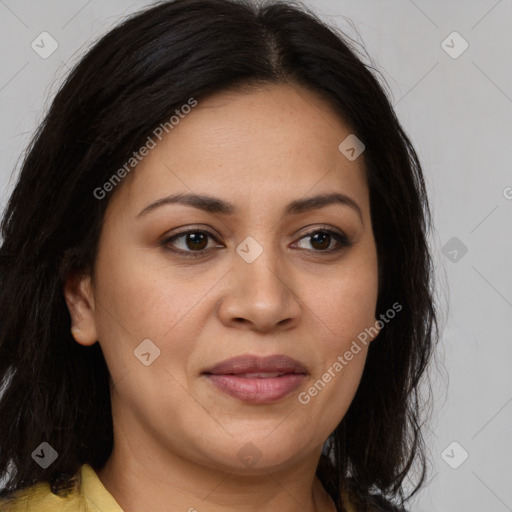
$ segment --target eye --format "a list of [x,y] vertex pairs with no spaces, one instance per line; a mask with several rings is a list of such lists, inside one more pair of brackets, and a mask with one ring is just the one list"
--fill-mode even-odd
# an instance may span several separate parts
[[[314,252],[332,253],[352,245],[351,242],[344,233],[335,231],[331,229],[317,229],[308,233],[297,242],[304,241],[312,247]],[[311,248],[305,247],[300,247],[308,250]],[[338,245],[332,245],[337,242]]]
[[[205,230],[193,229],[176,234],[163,240],[162,245],[172,251],[192,256],[198,256],[212,249],[209,245],[209,240],[214,240],[218,242],[217,238],[211,233]],[[220,247],[217,245],[213,247]]]

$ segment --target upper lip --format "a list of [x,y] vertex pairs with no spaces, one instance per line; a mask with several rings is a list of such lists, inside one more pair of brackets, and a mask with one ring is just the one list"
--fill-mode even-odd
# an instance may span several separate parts
[[278,354],[263,357],[254,355],[244,355],[231,358],[221,362],[202,373],[211,374],[226,375],[231,374],[233,375],[247,373],[254,373],[273,372],[307,374],[307,370],[304,365],[292,358],[285,355]]

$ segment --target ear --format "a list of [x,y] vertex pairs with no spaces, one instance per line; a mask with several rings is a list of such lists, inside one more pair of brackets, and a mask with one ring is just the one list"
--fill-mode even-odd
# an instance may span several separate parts
[[93,345],[97,340],[94,311],[94,302],[90,275],[86,274],[74,273],[68,276],[63,287],[63,293],[71,317],[72,323],[71,331],[76,341],[80,344],[87,346]]

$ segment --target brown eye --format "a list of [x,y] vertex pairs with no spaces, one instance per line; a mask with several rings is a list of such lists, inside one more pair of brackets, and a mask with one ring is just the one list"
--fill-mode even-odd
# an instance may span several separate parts
[[308,246],[302,246],[301,249],[311,250],[313,247],[313,252],[324,253],[328,253],[335,252],[351,245],[351,243],[347,236],[332,230],[326,229],[317,229],[316,231],[312,231],[308,233],[299,240],[299,244],[304,240]]
[[208,242],[212,239],[216,241],[216,238],[210,232],[199,230],[190,230],[172,236],[165,239],[161,244],[169,249],[176,252],[194,256],[209,252]]
[[331,236],[325,232],[320,232],[313,234],[310,238],[310,242],[312,246],[316,249],[324,250],[329,248],[331,240]]
[[185,244],[189,249],[194,250],[201,250],[206,248],[208,240],[208,236],[201,232],[192,232],[185,235]]

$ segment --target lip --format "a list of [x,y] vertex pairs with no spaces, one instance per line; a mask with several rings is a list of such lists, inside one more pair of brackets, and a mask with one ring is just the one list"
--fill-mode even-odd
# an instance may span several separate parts
[[[287,396],[301,386],[308,374],[306,367],[299,362],[285,355],[275,355],[263,357],[251,355],[244,355],[229,359],[219,363],[203,373],[209,381],[213,383],[216,388],[229,395],[242,401],[257,404],[269,403],[277,401]],[[272,377],[250,376],[244,375],[252,373],[281,373],[281,375]]]
[[202,373],[221,375],[235,375],[245,373],[279,372],[284,373],[307,374],[307,368],[301,363],[290,357],[281,354],[266,356],[244,355],[231,358],[221,362]]

